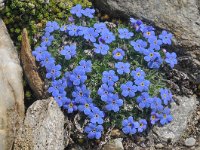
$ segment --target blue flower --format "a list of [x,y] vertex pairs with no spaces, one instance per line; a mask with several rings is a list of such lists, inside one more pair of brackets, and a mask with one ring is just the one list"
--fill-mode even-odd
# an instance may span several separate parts
[[137,86],[138,91],[142,92],[143,91],[148,91],[150,83],[150,81],[148,80],[142,79],[139,79],[135,80],[135,83]]
[[134,27],[136,31],[140,31],[140,28],[143,24],[144,23],[140,20],[135,20],[134,18],[130,18],[131,26],[133,26]]
[[70,79],[70,75],[73,73],[69,72],[65,72],[64,77],[62,77],[66,80],[67,84],[68,87],[72,87],[73,85],[73,83]]
[[78,27],[78,28],[77,32],[78,36],[83,36],[86,32],[88,28],[89,27],[79,26]]
[[151,36],[148,40],[149,44],[150,42],[150,47],[151,49],[160,50],[160,46],[162,45],[162,41],[156,38],[158,37],[155,36]]
[[118,94],[109,94],[109,97],[107,101],[106,100],[107,105],[104,107],[109,111],[113,110],[114,112],[118,112],[119,111],[119,107],[123,105],[123,100],[121,99],[119,99]]
[[67,87],[67,84],[64,80],[60,79],[58,80],[53,80],[50,87],[49,86],[48,91],[50,94],[51,92],[53,96],[56,96],[60,94],[58,93],[63,93],[64,92],[66,87]]
[[132,116],[129,116],[131,117],[127,117],[129,118],[122,121],[122,131],[126,134],[128,134],[132,135],[136,133],[137,132],[137,128],[139,128],[139,123],[135,121],[134,121]]
[[85,115],[88,115],[92,113],[92,111],[91,111],[94,106],[91,98],[86,98],[86,96],[82,102],[81,101],[78,107],[78,110],[82,112],[84,112]]
[[67,110],[68,113],[74,113],[72,112],[77,111],[77,107],[75,101],[72,100],[70,103],[67,103],[63,105],[63,108]]
[[66,92],[61,92],[63,93],[60,93],[55,96],[54,95],[54,99],[57,103],[59,107],[61,107],[65,104],[70,102],[71,100],[66,97]]
[[168,63],[172,69],[173,67],[174,69],[174,65],[177,64],[177,60],[176,56],[177,58],[176,53],[172,52],[172,53],[167,52],[166,55],[166,60],[165,58],[166,63]]
[[122,60],[125,55],[125,53],[122,49],[118,48],[116,48],[113,52],[113,58],[117,60]]
[[146,62],[147,60],[147,62],[155,60],[159,55],[160,57],[160,54],[159,53],[154,51],[153,49],[149,49],[148,51],[149,52],[145,54],[146,56],[144,58]]
[[160,33],[159,37],[162,41],[162,43],[166,44],[171,45],[172,34],[167,32],[168,31],[163,30],[161,34]]
[[153,111],[161,111],[163,108],[162,102],[160,98],[156,97],[152,98],[151,97],[151,101],[150,105],[152,106],[150,106]]
[[115,92],[114,91],[114,87],[113,86],[109,86],[106,84],[102,84],[100,88],[98,90],[98,95],[101,96],[101,100],[103,101],[107,101],[109,97],[109,93]]
[[162,114],[160,114],[159,119],[160,117],[160,122],[162,125],[167,124],[173,120],[173,118],[171,114],[170,113],[170,109],[168,108],[166,108],[164,109]]
[[54,64],[55,64],[55,60],[52,56],[48,51],[47,51],[43,53],[42,58],[40,63],[42,67],[46,67],[46,68],[51,65]]
[[65,32],[67,32],[67,27],[69,26],[65,24],[61,26],[60,31]]
[[154,125],[159,119],[159,114],[154,111],[152,111],[151,114],[150,120],[152,125]]
[[119,80],[119,79],[118,75],[117,77],[114,71],[112,70],[108,70],[110,71],[104,71],[103,73],[102,82],[108,84],[109,86],[113,86],[115,82]]
[[46,46],[40,46],[36,47],[36,48],[32,53],[34,57],[35,55],[36,60],[39,61],[44,60],[43,56],[47,53],[48,53],[47,48]]
[[92,71],[92,65],[91,60],[85,61],[87,60],[81,60],[79,63],[79,65],[83,67],[86,73],[87,73]]
[[147,44],[146,42],[140,39],[136,40],[138,41],[131,41],[130,43],[133,47],[135,50],[136,51],[140,53],[143,53],[144,49],[146,48]]
[[72,81],[74,85],[81,85],[79,84],[84,83],[87,79],[87,77],[83,68],[82,70],[80,67],[76,67],[73,71],[73,72],[70,76],[70,80]]
[[121,88],[122,92],[122,95],[125,97],[130,96],[128,97],[132,97],[131,98],[135,96],[135,92],[137,92],[137,86],[133,85],[133,82],[129,81],[125,84],[122,84],[120,88]]
[[163,63],[163,59],[161,57],[159,53],[155,54],[158,55],[153,59],[151,59],[148,63],[148,67],[151,68],[155,69],[159,69],[162,63]]
[[79,35],[78,32],[79,27],[73,24],[71,24],[67,26],[67,30],[69,35],[72,36],[78,36]]
[[75,99],[76,103],[80,103],[84,102],[86,98],[88,98],[90,94],[90,90],[87,89],[86,85],[82,84],[84,85],[79,86],[75,86],[75,89],[72,93],[72,95]]
[[94,26],[96,32],[98,33],[102,33],[107,31],[108,32],[110,31],[108,30],[106,24],[104,23],[95,23]]
[[115,39],[115,37],[113,33],[108,31],[109,30],[103,30],[101,34],[102,36],[101,37],[105,42],[105,43],[109,44],[113,42]]
[[122,74],[126,73],[130,73],[130,64],[129,63],[117,62],[119,63],[115,63],[115,67],[117,70],[118,74],[122,75]]
[[103,126],[102,125],[98,125],[91,123],[89,123],[88,126],[85,127],[84,132],[86,132],[88,134],[88,138],[91,139],[95,139],[93,138],[100,139],[101,135],[101,133],[103,130]]
[[96,42],[96,38],[100,35],[96,32],[95,32],[94,28],[87,28],[85,32],[84,33],[84,39],[88,40],[86,41]]
[[92,111],[93,112],[89,113],[90,121],[93,123],[103,124],[104,120],[103,122],[104,114],[104,112],[99,110],[97,107],[92,107]]
[[77,5],[71,8],[70,13],[77,16],[78,18],[82,17],[82,6],[79,4],[77,4]]
[[120,28],[119,30],[118,28],[119,37],[122,39],[129,39],[134,35],[133,32],[129,32],[129,30],[125,28]]
[[53,40],[54,40],[54,36],[52,35],[48,32],[47,31],[44,35],[43,37],[42,35],[42,41],[41,45],[44,46],[50,46],[51,45]]
[[48,21],[46,24],[45,32],[49,32],[50,33],[56,30],[60,30],[58,29],[60,28],[58,23],[55,21],[50,22],[52,21]]
[[63,50],[60,51],[60,54],[66,57],[64,58],[67,60],[69,60],[76,55],[76,45],[68,45],[70,46],[65,46]]
[[60,77],[61,73],[60,69],[61,71],[61,66],[59,65],[52,64],[50,65],[46,68],[47,70],[46,78],[48,79],[53,78],[51,79],[55,79],[59,77]]
[[102,43],[98,44],[94,43],[95,48],[94,51],[94,52],[99,54],[106,55],[108,53],[109,47],[108,45]]
[[150,98],[150,97],[148,93],[146,92],[144,92],[140,95],[142,96],[137,97],[137,99],[136,100],[139,105],[140,109],[141,107],[142,109],[146,107],[147,109],[150,105],[150,101],[151,103]]
[[165,88],[166,89],[161,88],[160,90],[160,94],[163,101],[165,105],[168,105],[169,102],[172,101],[172,94],[169,90]]
[[151,36],[155,36],[155,32],[153,31],[145,31],[147,32],[143,33],[143,36],[148,39],[149,38],[151,38]]
[[138,68],[137,67],[135,71],[134,69],[131,73],[131,76],[136,80],[140,79],[144,79],[146,75],[144,71],[139,67]]
[[144,119],[140,119],[139,122],[138,132],[143,132],[147,127],[147,121]]
[[93,13],[94,15],[95,11],[94,9],[87,8],[83,10],[82,11],[81,13],[85,16],[91,18],[95,17],[94,16]]

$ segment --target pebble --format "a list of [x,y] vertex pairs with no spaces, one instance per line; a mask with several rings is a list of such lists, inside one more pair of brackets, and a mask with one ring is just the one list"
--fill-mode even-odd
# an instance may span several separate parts
[[185,141],[185,145],[189,147],[191,147],[195,145],[196,141],[197,140],[192,137],[189,138],[188,137]]
[[118,139],[114,139],[109,142],[104,146],[102,150],[124,150],[124,148],[122,142],[123,139],[121,138],[116,138]]
[[164,148],[164,145],[160,143],[158,144],[157,145],[156,143],[155,148],[160,149]]

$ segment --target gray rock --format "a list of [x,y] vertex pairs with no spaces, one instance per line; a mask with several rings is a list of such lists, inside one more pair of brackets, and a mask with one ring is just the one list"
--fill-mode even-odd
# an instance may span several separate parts
[[185,141],[185,145],[189,147],[191,147],[195,145],[196,141],[197,140],[192,137],[189,138],[188,137]]
[[137,18],[141,19],[146,22],[149,22],[155,24],[155,26],[168,30],[173,33],[175,37],[173,41],[176,48],[172,49],[178,52],[180,59],[179,63],[183,64],[182,69],[188,73],[191,77],[192,82],[200,84],[200,24],[200,0],[167,0],[169,1],[163,0],[93,0],[95,6],[101,10],[110,14],[113,16],[120,17],[120,16],[128,18],[131,16]]
[[24,122],[23,126],[20,129],[16,138],[14,148],[16,150],[22,150],[20,149],[27,150],[63,150],[64,148],[64,115],[53,98],[48,98],[50,99],[43,100],[39,100],[37,101],[28,108]]
[[186,129],[187,128],[187,124],[190,120],[192,116],[192,113],[195,111],[197,102],[196,96],[186,97],[177,96],[176,98],[179,100],[179,105],[176,105],[173,101],[171,112],[174,120],[169,124],[166,125],[162,127],[157,127],[159,126],[154,127],[153,131],[154,131],[160,140],[166,141],[169,139],[171,139],[172,143],[174,143],[179,140],[179,139]]
[[105,145],[104,146],[102,150],[124,150],[124,148],[122,142],[123,139],[121,138],[116,138],[118,139],[114,139],[110,141]]
[[13,145],[17,130],[24,117],[24,95],[22,77],[22,68],[21,68],[16,49],[15,48],[12,41],[2,20],[0,18],[0,149],[3,150],[12,149],[12,145]]

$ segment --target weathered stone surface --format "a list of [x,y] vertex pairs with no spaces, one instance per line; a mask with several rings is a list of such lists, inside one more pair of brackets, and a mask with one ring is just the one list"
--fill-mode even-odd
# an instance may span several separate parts
[[102,150],[124,150],[124,148],[122,144],[122,140],[124,139],[121,138],[116,138],[118,139],[114,139],[110,141],[105,145],[104,146]]
[[19,125],[22,120],[24,116],[24,94],[22,80],[22,69],[20,65],[16,49],[15,48],[12,41],[9,36],[6,28],[2,20],[0,18],[0,149],[3,150],[11,149],[14,142],[14,138]]
[[63,150],[64,148],[64,115],[53,98],[48,98],[50,99],[43,100],[39,100],[34,103],[28,108],[24,122],[23,126],[19,129],[18,135],[15,141],[14,149],[17,150],[22,150],[20,149],[27,150]]
[[141,19],[144,21],[152,23],[156,26],[160,28],[166,29],[173,33],[175,37],[173,41],[176,47],[174,50],[178,51],[179,61],[180,66],[182,70],[190,75],[190,80],[196,83],[200,84],[200,24],[200,0],[167,0],[169,1],[163,0],[93,0],[95,6],[101,10],[110,14],[117,17],[124,16],[128,18],[131,16]]
[[166,125],[162,127],[155,127],[153,130],[158,136],[160,140],[166,141],[169,139],[171,139],[172,143],[175,143],[181,136],[184,132],[186,130],[188,121],[191,119],[192,115],[196,108],[197,102],[196,96],[184,97],[178,96],[176,97],[179,101],[179,105],[176,105],[174,101],[172,104],[172,107],[171,112],[174,120],[169,124]]
[[38,70],[36,64],[35,58],[32,56],[31,49],[29,41],[28,34],[26,29],[23,29],[22,36],[22,42],[21,51],[20,53],[22,65],[24,72],[24,73],[29,84],[29,85],[35,94],[38,99],[46,98],[45,97],[46,95],[44,87],[44,83],[41,78],[37,70]]

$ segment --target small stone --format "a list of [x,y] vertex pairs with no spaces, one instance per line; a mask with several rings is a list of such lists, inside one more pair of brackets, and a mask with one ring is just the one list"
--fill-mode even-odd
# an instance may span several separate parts
[[116,137],[122,137],[123,135],[123,133],[118,129],[113,129],[111,132],[111,136]]
[[196,141],[197,140],[192,137],[189,138],[188,137],[185,141],[185,145],[189,147],[191,147],[195,145]]
[[164,148],[164,145],[160,143],[158,144],[157,145],[156,143],[155,148],[160,149]]
[[118,139],[114,139],[109,142],[104,146],[102,150],[124,150],[124,148],[122,142],[123,139],[121,138],[116,138]]

